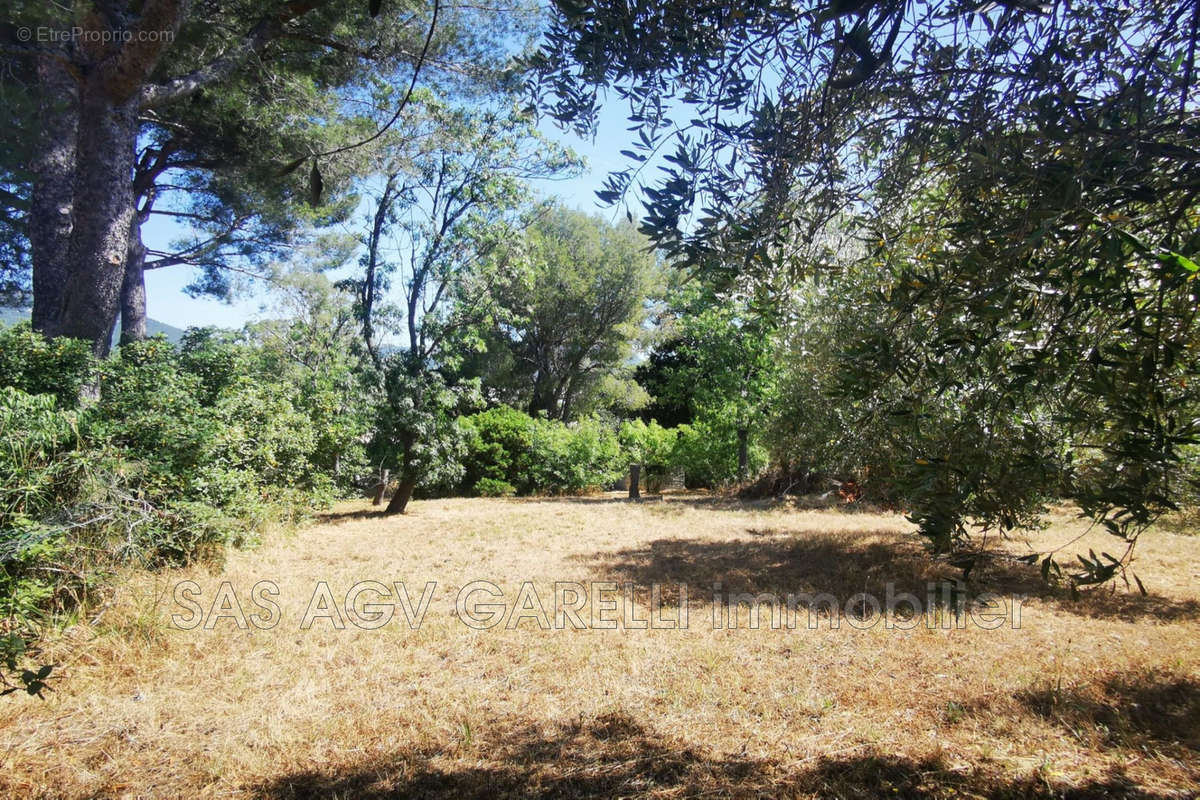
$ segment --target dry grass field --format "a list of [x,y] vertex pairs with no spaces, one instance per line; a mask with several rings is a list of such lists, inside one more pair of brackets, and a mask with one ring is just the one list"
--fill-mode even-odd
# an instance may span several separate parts
[[[222,570],[193,569],[132,577],[123,590],[47,647],[63,676],[46,700],[24,697],[0,702],[0,793],[14,797],[247,798],[676,797],[1194,797],[1200,786],[1200,538],[1162,532],[1146,536],[1135,564],[1150,596],[1117,587],[1074,602],[1041,586],[1034,569],[1002,556],[974,569],[966,593],[1022,594],[1019,629],[1012,614],[994,631],[946,611],[888,626],[875,617],[820,618],[812,631],[802,609],[796,628],[761,626],[713,629],[713,583],[724,592],[827,592],[844,602],[859,592],[927,594],[927,584],[962,575],[949,564],[928,560],[902,517],[676,497],[634,504],[602,496],[585,500],[419,500],[403,518],[374,517],[365,503],[345,504],[294,536],[279,535],[255,551],[231,553]],[[368,580],[403,583],[416,605],[427,581],[436,581],[422,624],[412,630],[401,613],[374,631],[320,617],[305,631],[301,621],[321,581],[340,605],[349,586]],[[267,580],[279,588],[277,625],[241,630],[233,617],[185,631],[188,611],[172,597],[178,583],[193,580],[206,615],[225,581],[246,615],[262,612],[251,601],[254,584]],[[455,608],[460,590],[475,580],[495,583],[510,608],[528,580],[552,627],[526,617],[514,628],[473,629]],[[619,629],[568,629],[554,629],[555,582],[579,582],[599,597],[596,581],[634,584],[614,593]],[[650,614],[654,583],[662,585],[658,618],[675,620],[686,595],[688,629],[633,628]],[[1066,543],[1084,528],[1063,514],[1037,543]],[[1093,532],[1070,547],[1109,549],[1109,537]],[[1028,545],[1016,540],[1002,546],[1019,555]]]

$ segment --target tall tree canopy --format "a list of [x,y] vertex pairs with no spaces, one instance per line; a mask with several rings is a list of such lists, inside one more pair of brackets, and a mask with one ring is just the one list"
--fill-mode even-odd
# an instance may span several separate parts
[[[109,3],[29,4],[13,0],[4,5],[20,41],[3,50],[12,94],[24,96],[15,128],[30,135],[27,152],[14,152],[4,169],[16,185],[29,188],[24,231],[31,252],[34,327],[49,334],[90,339],[96,352],[104,352],[118,308],[132,243],[135,261],[139,259],[137,229],[160,192],[178,188],[203,195],[183,211],[214,230],[215,242],[195,242],[176,253],[162,254],[157,266],[178,261],[199,263],[233,232],[251,229],[243,243],[279,238],[271,205],[304,197],[316,204],[347,175],[338,158],[374,135],[376,114],[359,112],[375,77],[396,82],[395,115],[406,102],[420,70],[460,75],[466,51],[478,56],[480,83],[522,16],[441,4],[331,0],[260,3],[194,3],[165,0]],[[265,198],[254,189],[268,187]]]
[[467,366],[500,395],[496,398],[557,419],[568,419],[610,402],[627,406],[642,394],[630,377],[632,346],[639,338],[653,300],[663,292],[663,272],[644,240],[631,223],[610,224],[595,216],[553,205],[537,209],[523,234],[495,253],[482,279],[491,284],[492,312],[481,334],[483,349]]
[[737,476],[740,481],[748,477],[750,438],[761,428],[771,412],[771,396],[779,367],[775,337],[776,314],[767,309],[756,308],[749,298],[735,294],[715,295],[689,286],[674,299],[675,336],[666,343],[666,352],[673,356],[669,365],[661,360],[657,378],[658,400],[686,405],[692,418],[717,419],[732,428],[737,444]]
[[[615,202],[656,161],[665,167],[662,179],[645,185],[644,229],[665,249],[720,285],[740,276],[787,293],[794,280],[855,268],[858,281],[875,287],[843,346],[846,400],[911,426],[901,448],[915,493],[913,517],[939,550],[959,544],[969,512],[1009,528],[1028,507],[1004,488],[1004,475],[1020,464],[1055,473],[1065,447],[1069,490],[1098,521],[1129,544],[1177,497],[1185,451],[1200,438],[1195,276],[1200,245],[1200,104],[1196,86],[1200,5],[1174,0],[1135,3],[936,3],[913,0],[872,0],[854,3],[559,3],[555,25],[534,61],[536,98],[559,120],[588,130],[601,98],[610,93],[629,101],[636,140],[628,153],[632,165],[611,178],[601,197]],[[1072,579],[1081,584],[1109,578],[1121,565],[1094,560]],[[1050,416],[1060,440],[1043,435]],[[828,245],[849,240],[848,252]]]
[[[935,171],[958,163],[997,131],[1035,133],[1052,139],[1088,136],[1098,147],[1135,149],[1164,173],[1181,179],[1183,194],[1165,205],[1164,214],[1177,213],[1195,179],[1186,178],[1198,156],[1195,100],[1197,16],[1195,4],[1181,0],[1153,0],[1143,3],[941,3],[906,0],[796,4],[757,0],[730,3],[600,2],[560,2],[544,44],[532,60],[534,96],[554,117],[583,131],[594,129],[601,100],[613,96],[628,103],[635,137],[628,154],[631,166],[613,175],[601,198],[614,201],[636,181],[645,182],[646,230],[671,253],[716,270],[764,267],[787,255],[798,231],[807,240],[846,209],[893,208]],[[642,175],[658,154],[667,162],[657,181]],[[746,251],[742,262],[728,259],[730,247]]]
[[[418,136],[388,135],[377,152],[377,177],[365,191],[374,204],[365,222],[359,273],[343,284],[355,293],[363,341],[381,379],[383,399],[374,449],[385,468],[396,469],[401,483],[387,511],[401,513],[420,481],[440,479],[439,471],[455,461],[446,454],[455,437],[453,417],[459,394],[470,394],[470,387],[449,386],[442,375],[456,366],[461,331],[477,325],[491,302],[489,283],[478,278],[492,254],[521,229],[521,212],[530,199],[529,179],[547,177],[578,166],[572,153],[541,138],[527,115],[508,107],[454,109],[429,98],[414,114],[412,129]],[[400,333],[400,346],[389,355],[383,351],[384,335]],[[389,292],[396,283],[400,302],[393,302]]]

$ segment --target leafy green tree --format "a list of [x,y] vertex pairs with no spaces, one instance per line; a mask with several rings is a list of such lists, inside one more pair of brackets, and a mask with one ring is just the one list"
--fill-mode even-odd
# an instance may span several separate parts
[[320,271],[297,269],[276,279],[274,292],[280,318],[249,325],[246,337],[255,349],[261,373],[288,386],[298,410],[308,417],[316,433],[316,443],[309,462],[343,491],[361,483],[368,472],[364,441],[371,434],[372,389],[365,379],[368,372],[360,347],[352,296],[334,286]]
[[941,364],[937,380],[914,363],[887,362],[870,355],[882,348],[901,359],[944,359],[945,353],[930,354],[930,337],[937,337],[925,309],[912,309],[902,319],[886,302],[888,289],[895,291],[891,271],[881,267],[849,267],[832,280],[805,287],[784,337],[787,356],[772,411],[769,439],[774,459],[792,472],[854,482],[868,499],[908,510],[935,551],[946,552],[965,542],[972,522],[986,528],[1032,527],[1046,500],[1063,491],[1068,447],[1065,430],[1056,418],[1056,397],[1032,390],[1003,394],[1006,346],[980,349],[970,360]]
[[400,353],[386,360],[383,376],[384,396],[376,408],[373,438],[369,448],[373,462],[395,466],[399,484],[384,513],[403,513],[415,490],[422,486],[432,488],[458,486],[464,474],[462,461],[467,452],[467,433],[458,422],[459,415],[478,403],[470,384],[449,386],[442,376],[406,353]]
[[[376,188],[361,260],[362,275],[344,283],[355,293],[363,340],[384,388],[376,446],[383,467],[398,469],[399,488],[387,506],[387,513],[403,513],[412,494],[430,470],[441,467],[429,454],[450,447],[458,434],[447,417],[455,403],[449,395],[473,392],[469,386],[452,387],[442,375],[456,370],[461,331],[474,328],[489,302],[487,283],[477,280],[484,259],[509,237],[519,222],[519,211],[528,198],[528,179],[552,175],[575,165],[571,153],[548,143],[537,133],[529,117],[513,109],[455,109],[431,100],[422,106],[427,135],[415,141],[396,136],[380,152],[382,178]],[[401,332],[404,349],[388,357],[381,349],[380,335],[390,330]],[[388,303],[388,291],[398,276],[400,303]],[[444,443],[429,437],[451,437]]]
[[[628,406],[640,402],[640,392],[630,378],[632,349],[643,339],[652,301],[663,292],[664,274],[644,239],[628,224],[611,225],[594,216],[553,205],[537,209],[522,236],[494,254],[481,280],[490,284],[491,313],[481,332],[482,352],[472,357],[465,368],[497,392],[499,400],[525,406],[532,415],[541,413],[565,421],[609,403]],[[472,300],[460,297],[460,307]]]
[[775,325],[771,311],[753,308],[747,299],[734,296],[715,296],[703,290],[687,289],[676,301],[675,337],[668,342],[675,356],[670,371],[664,371],[660,396],[689,405],[692,416],[698,419],[719,419],[736,432],[737,478],[744,481],[749,475],[751,438],[770,413],[771,396],[778,371]]
[[[1096,140],[1092,126],[1138,112],[1117,96],[1095,110],[1100,117],[1043,137],[996,135],[989,144],[1002,169],[977,158],[963,165],[944,191],[935,193],[910,219],[913,229],[885,229],[879,256],[890,263],[894,281],[877,312],[888,333],[856,341],[858,390],[880,383],[867,374],[899,375],[911,389],[896,402],[958,402],[978,429],[976,447],[957,446],[926,457],[939,485],[963,485],[964,497],[989,498],[1005,529],[1015,524],[1011,504],[1028,493],[1015,491],[1003,475],[1046,475],[1064,445],[1072,461],[1065,485],[1086,512],[1123,542],[1124,556],[1104,561],[1093,559],[1069,577],[1073,585],[1095,584],[1121,572],[1139,536],[1158,515],[1177,506],[1190,447],[1197,440],[1195,380],[1199,352],[1194,317],[1197,265],[1192,257],[1200,245],[1195,212],[1176,213],[1193,202],[1178,173],[1128,139]],[[1043,554],[1047,572],[1061,569],[1049,554]],[[962,531],[944,531],[943,547]],[[939,513],[933,527],[947,524],[946,513]]]
[[[589,128],[600,91],[628,98],[639,140],[630,154],[640,165],[668,147],[666,177],[647,191],[646,229],[652,238],[723,286],[738,277],[772,284],[782,275],[805,277],[844,267],[846,260],[822,240],[831,228],[847,229],[858,242],[851,263],[881,262],[890,275],[850,343],[845,397],[895,418],[872,429],[894,433],[911,460],[895,462],[922,528],[939,550],[961,545],[967,511],[1006,527],[1017,524],[1063,473],[1060,435],[1077,467],[1067,482],[1088,513],[1123,541],[1124,557],[1094,557],[1068,578],[1073,585],[1095,584],[1121,572],[1139,534],[1159,512],[1174,506],[1193,441],[1193,269],[1196,264],[1197,43],[1200,23],[1193,3],[1002,4],[948,7],[882,1],[807,8],[750,3],[716,9],[699,4],[565,4],[536,63],[542,100],[559,119]],[[614,177],[602,197],[616,201],[637,176],[632,168]],[[1051,554],[1040,554],[1047,575],[1059,570]]]
[[638,411],[641,419],[647,422],[655,420],[670,428],[692,422],[694,418],[692,392],[696,387],[682,384],[676,380],[676,375],[687,369],[694,369],[695,363],[688,354],[689,343],[672,330],[653,346],[646,359],[634,369],[634,379],[649,396],[649,402]]
[[[14,150],[4,173],[29,188],[25,229],[15,232],[29,243],[33,275],[33,327],[49,334],[84,338],[103,354],[120,305],[127,264],[145,259],[137,232],[160,195],[178,188],[197,194],[172,210],[198,222],[211,236],[150,260],[157,266],[179,263],[215,264],[207,259],[224,244],[245,255],[260,233],[277,240],[278,209],[300,196],[318,203],[345,170],[340,157],[396,121],[390,117],[379,130],[357,102],[377,74],[406,87],[394,100],[402,110],[423,68],[453,75],[461,54],[477,51],[491,64],[520,15],[426,4],[320,0],[316,2],[226,3],[146,2],[35,4],[6,2],[6,19],[28,31],[50,32],[4,52],[9,93],[23,94],[13,120],[31,144],[28,152]],[[133,269],[126,293],[131,317],[137,315],[139,276]],[[492,21],[468,33],[466,19],[483,16]],[[10,209],[22,206],[25,191],[17,191]],[[490,80],[479,74],[466,76],[482,85]]]
[[749,0],[727,4],[652,2],[632,5],[598,2],[559,2],[540,51],[531,58],[533,98],[555,119],[586,133],[595,129],[601,97],[627,103],[634,137],[627,154],[631,166],[614,174],[600,198],[616,202],[636,181],[646,181],[644,229],[668,254],[713,271],[773,269],[797,236],[812,237],[844,211],[900,206],[932,167],[956,163],[973,150],[969,143],[980,131],[1055,131],[1105,97],[1151,103],[1133,123],[1108,127],[1138,136],[1169,171],[1184,168],[1191,157],[1174,147],[1193,148],[1198,21],[1191,2],[1163,0],[1137,4],[1000,3],[976,7],[873,0],[850,3],[783,4]]

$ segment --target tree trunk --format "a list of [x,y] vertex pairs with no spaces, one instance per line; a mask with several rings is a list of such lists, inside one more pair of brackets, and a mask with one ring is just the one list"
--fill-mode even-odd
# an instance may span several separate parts
[[551,416],[555,405],[553,397],[553,390],[548,372],[541,367],[536,372],[528,413],[533,417],[544,411]]
[[34,329],[55,336],[62,319],[62,291],[68,275],[68,252],[72,233],[76,146],[78,114],[76,85],[60,61],[48,55],[39,58],[37,65],[39,103],[38,114],[39,133],[31,166],[34,176],[28,225],[28,233],[32,254],[32,283],[34,295],[31,320]]
[[636,500],[640,499],[640,478],[641,464],[632,464],[630,467],[630,473],[628,495],[629,499]]
[[122,287],[120,308],[121,326],[120,344],[124,345],[147,338],[147,316],[144,265],[146,249],[141,238],[141,226],[136,221],[130,234],[128,253]]
[[114,104],[99,90],[86,86],[81,89],[79,125],[76,155],[75,214],[68,257],[68,268],[59,318],[46,327],[49,334],[89,340],[96,356],[106,356],[110,347],[110,337],[119,308],[135,208],[132,181],[137,130],[137,101],[135,97]]
[[102,4],[77,22],[90,35],[38,60],[39,134],[40,151],[31,161],[34,203],[30,217],[30,241],[33,254],[34,328],[51,337],[63,336],[88,340],[97,356],[107,355],[120,304],[135,208],[133,180],[139,127],[138,115],[145,84],[172,38],[164,35],[123,40],[113,34],[152,31],[160,33],[176,31],[187,9],[187,0],[162,0],[137,4]]
[[748,445],[749,433],[748,428],[742,427],[737,429],[738,463],[737,473],[739,481],[745,481],[748,476],[748,459],[749,461]]
[[407,477],[402,478],[396,491],[385,510],[385,514],[391,514],[404,513],[408,503],[411,498],[417,482],[415,477]]
[[100,87],[87,84],[76,89],[58,67],[39,65],[39,88],[43,93],[41,114],[46,130],[43,147],[34,162],[34,203],[30,221],[30,236],[33,253],[34,327],[48,336],[64,336],[89,340],[96,355],[107,355],[118,310],[129,247],[130,227],[134,219],[133,172],[137,130],[137,100],[133,97],[114,104]]
[[560,390],[561,402],[557,412],[557,416],[561,421],[566,422],[570,421],[570,416],[572,411],[573,391],[573,382],[569,376],[564,381]]
[[379,483],[377,484],[375,494],[371,505],[376,506],[381,505],[388,485],[391,470],[385,469],[382,472]]
[[375,343],[374,318],[374,310],[378,277],[378,261],[379,247],[386,228],[388,216],[394,199],[393,189],[397,176],[393,174],[388,177],[374,216],[372,229],[368,242],[366,272],[361,295],[361,317],[363,338],[367,351],[377,369],[382,368],[382,362]]

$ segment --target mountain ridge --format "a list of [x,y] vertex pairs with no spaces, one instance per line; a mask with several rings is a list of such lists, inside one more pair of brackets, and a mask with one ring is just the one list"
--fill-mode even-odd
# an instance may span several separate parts
[[[163,334],[174,345],[178,345],[186,330],[149,318],[147,322],[147,332],[149,336]],[[0,307],[0,325],[5,326],[13,325],[30,320],[30,309],[23,308]],[[115,345],[119,338],[119,328],[114,331],[113,344]]]

